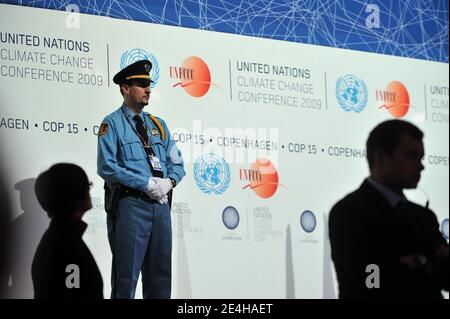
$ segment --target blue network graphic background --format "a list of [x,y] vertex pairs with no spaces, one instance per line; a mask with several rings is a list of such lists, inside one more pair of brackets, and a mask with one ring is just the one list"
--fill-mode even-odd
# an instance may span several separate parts
[[[310,1],[304,0],[198,0],[108,1],[96,0],[74,1],[44,1],[32,0],[26,1],[0,0],[3,3],[59,10],[65,11],[68,5],[77,5],[81,13],[199,29],[319,45],[443,62],[449,62],[448,29],[448,0],[436,0],[432,1],[420,0],[365,1],[349,0]],[[370,4],[378,5],[380,12],[380,28],[366,28],[367,13],[365,8]]]

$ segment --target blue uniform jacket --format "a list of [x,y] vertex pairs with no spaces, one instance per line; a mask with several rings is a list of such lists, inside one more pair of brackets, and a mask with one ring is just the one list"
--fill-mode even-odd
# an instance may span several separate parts
[[[137,133],[133,118],[134,114],[126,105],[122,105],[119,109],[107,116],[103,121],[99,131],[98,140],[97,173],[108,183],[119,183],[134,189],[145,192],[146,191],[148,182],[152,174],[145,150]],[[171,136],[166,124],[163,120],[157,118],[163,127],[165,132],[165,139],[163,142],[161,133],[146,112],[141,112],[140,115],[148,129],[148,134],[155,154],[160,159],[165,178],[169,177],[174,179],[178,184],[185,175],[184,164],[181,154]]]

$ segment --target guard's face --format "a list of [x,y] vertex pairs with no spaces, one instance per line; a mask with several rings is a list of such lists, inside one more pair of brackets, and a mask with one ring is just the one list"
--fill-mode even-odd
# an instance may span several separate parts
[[401,135],[399,146],[394,151],[393,156],[384,155],[383,158],[384,175],[387,182],[396,189],[405,189],[416,188],[421,178],[421,172],[424,168],[422,162],[424,155],[424,147],[422,141],[415,139],[408,134]]
[[151,91],[150,86],[148,83],[134,83],[131,85],[123,85],[123,89],[124,95],[126,99],[130,105],[139,105],[142,107],[148,105]]

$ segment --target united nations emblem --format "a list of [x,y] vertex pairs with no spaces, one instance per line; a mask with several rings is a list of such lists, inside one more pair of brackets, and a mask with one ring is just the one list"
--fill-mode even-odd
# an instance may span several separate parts
[[198,187],[203,193],[219,195],[223,194],[229,187],[231,179],[231,170],[229,164],[222,158],[212,153],[208,153],[199,157],[194,164],[194,178]]
[[367,105],[368,98],[368,94],[366,86],[364,81],[353,75],[346,75],[339,78],[336,83],[336,97],[338,101],[340,106],[344,111],[349,112],[353,111],[358,113],[362,112]]
[[[120,61],[120,68],[122,69],[135,62],[141,60],[145,60],[143,59],[149,60],[152,64],[152,68],[150,73],[150,77],[153,82],[150,85],[151,89],[155,87],[159,79],[159,75],[160,71],[158,61],[154,55],[140,48],[136,48],[128,51],[125,51],[122,55]],[[146,71],[151,66],[145,65]]]

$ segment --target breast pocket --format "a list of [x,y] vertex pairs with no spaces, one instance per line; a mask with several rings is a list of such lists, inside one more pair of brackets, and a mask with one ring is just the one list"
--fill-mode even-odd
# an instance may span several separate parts
[[124,141],[121,146],[122,148],[122,152],[126,160],[133,160],[135,161],[145,159],[146,157],[145,151],[144,151],[142,143],[138,141]]
[[151,139],[152,145],[153,150],[155,154],[160,160],[163,164],[164,163],[166,158],[166,154],[164,146],[162,142],[158,139]]

